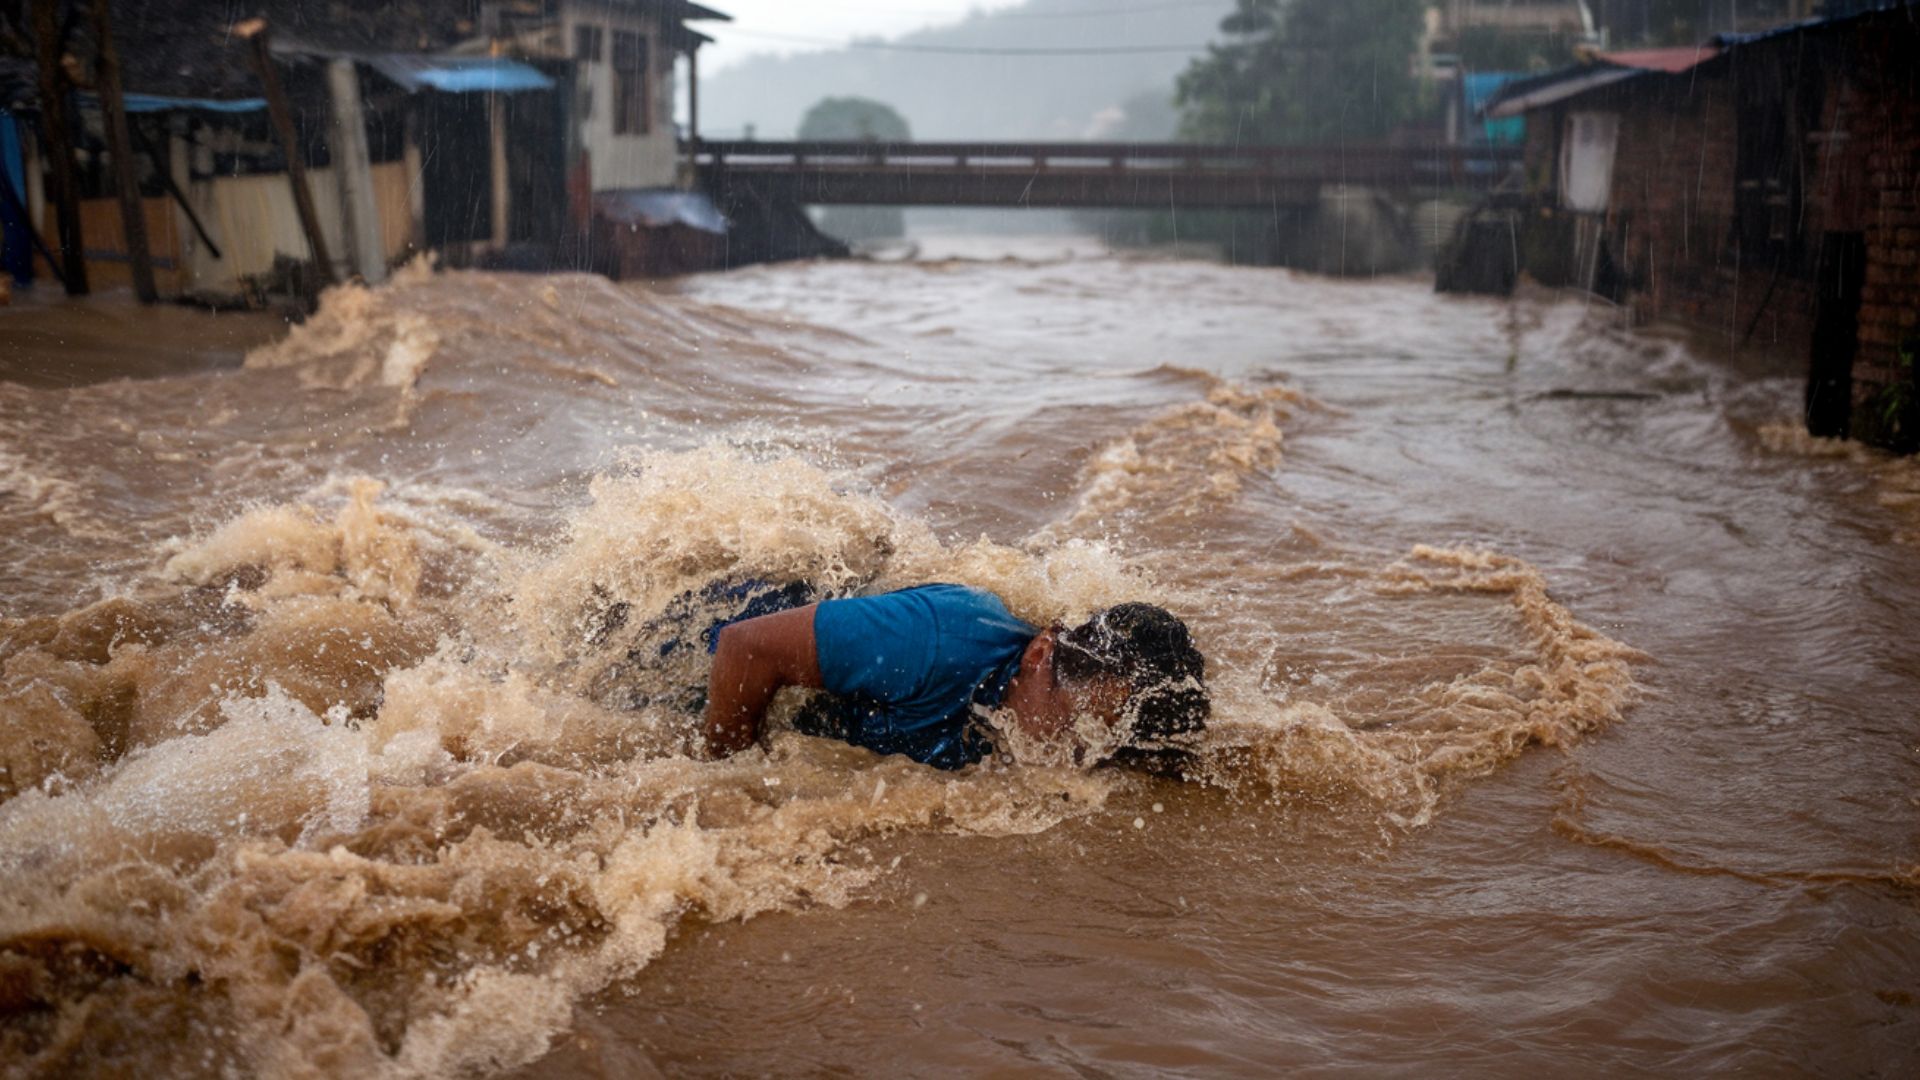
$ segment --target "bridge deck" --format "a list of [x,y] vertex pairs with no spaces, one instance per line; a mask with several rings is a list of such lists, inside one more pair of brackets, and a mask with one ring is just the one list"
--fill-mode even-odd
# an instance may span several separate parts
[[1488,191],[1520,162],[1517,148],[1388,146],[1238,147],[1196,144],[1084,143],[1027,143],[731,141],[698,143],[694,158],[704,186],[724,199],[750,192],[753,197],[811,204],[931,205],[1004,207],[1253,208],[1312,202],[1325,184],[1349,184],[1399,191]]

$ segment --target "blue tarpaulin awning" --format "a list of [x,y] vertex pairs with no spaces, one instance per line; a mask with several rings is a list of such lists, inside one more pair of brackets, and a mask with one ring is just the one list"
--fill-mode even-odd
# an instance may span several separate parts
[[445,57],[420,54],[384,54],[367,58],[367,62],[377,71],[411,93],[426,89],[444,92],[489,92],[504,93],[552,89],[555,84],[553,79],[526,63],[498,57]]
[[[190,110],[233,114],[265,110],[266,106],[265,98],[251,98],[224,100],[177,97],[136,93],[124,93],[123,98],[126,111],[130,113],[151,113]],[[98,106],[97,95],[89,93],[80,95],[81,101]]]
[[593,197],[594,214],[616,224],[653,228],[681,225],[713,234],[725,234],[729,223],[705,193],[672,189],[631,189],[596,193]]
[[1482,127],[1478,141],[1494,145],[1519,145],[1525,142],[1525,119],[1519,116],[1493,118],[1482,115],[1487,102],[1505,86],[1526,77],[1523,73],[1485,72],[1465,74],[1462,83],[1467,115],[1481,117]]

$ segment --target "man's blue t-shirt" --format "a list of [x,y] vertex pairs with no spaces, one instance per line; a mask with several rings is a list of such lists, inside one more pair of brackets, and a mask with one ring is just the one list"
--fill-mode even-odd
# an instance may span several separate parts
[[1026,647],[1039,631],[1012,616],[1000,598],[984,590],[939,583],[874,596],[824,601],[815,608],[814,627],[818,665],[825,689],[836,698],[814,714],[813,733],[831,734],[883,754],[900,753],[935,767],[955,769],[978,760],[989,751],[988,742],[972,725],[975,707],[998,708]]

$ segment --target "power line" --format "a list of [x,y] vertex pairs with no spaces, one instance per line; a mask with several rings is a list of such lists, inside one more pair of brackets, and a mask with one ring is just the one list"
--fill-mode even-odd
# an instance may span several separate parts
[[1008,56],[1076,56],[1166,54],[1194,54],[1207,48],[1207,44],[1091,47],[993,47],[920,45],[874,40],[837,40],[729,27],[724,32],[730,36],[736,35],[824,47],[957,55]]
[[[1065,19],[1088,18],[1206,8],[1217,9],[1229,4],[1233,0],[1178,0],[1178,2],[1168,2],[1121,8],[1093,8],[1059,11],[1027,11],[1015,9],[996,9],[979,12],[985,19]],[[876,13],[924,15],[930,17],[949,17],[957,14],[948,10],[916,9],[891,6],[832,4],[814,6],[831,8],[835,10]]]
[[1205,8],[1217,9],[1233,0],[1182,0],[1182,2],[1170,2],[1122,8],[1052,11],[1025,11],[1015,10],[984,13],[990,18],[1043,19],[1087,18]]

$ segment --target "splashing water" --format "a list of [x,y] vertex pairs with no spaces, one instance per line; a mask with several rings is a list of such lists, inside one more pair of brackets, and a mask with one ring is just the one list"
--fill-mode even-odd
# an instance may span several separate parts
[[[232,371],[59,391],[0,387],[1,510],[16,550],[65,553],[32,565],[0,630],[0,867],[0,1052],[29,1068],[106,1071],[131,1037],[162,1071],[414,1076],[490,1072],[536,1063],[611,988],[642,986],[688,929],[865,904],[970,845],[1095,844],[1088,865],[1127,857],[1090,839],[1109,818],[1145,837],[1166,800],[1216,827],[1306,820],[1294,842],[1348,867],[1448,819],[1450,803],[1533,746],[1571,748],[1642,699],[1636,678],[1654,659],[1580,619],[1547,571],[1502,550],[1555,551],[1540,539],[1466,524],[1407,482],[1360,474],[1322,449],[1371,439],[1369,389],[1307,392],[1245,344],[1272,336],[1219,323],[1102,329],[1108,303],[1168,275],[1198,278],[1218,311],[1274,307],[1302,325],[1341,317],[1332,285],[1219,270],[1100,263],[1079,267],[820,267],[754,271],[668,293],[575,277],[531,279],[412,268],[381,289],[330,292],[318,316]],[[702,650],[661,648],[723,611],[688,608],[711,581],[805,581],[840,594],[940,580],[991,588],[1029,622],[1074,621],[1122,599],[1158,601],[1189,617],[1208,658],[1216,712],[1188,784],[1059,765],[1031,747],[954,775],[790,732],[780,709],[765,745],[723,762],[700,758],[686,692],[705,678]],[[1072,334],[1022,329],[1020,303],[1056,312],[1075,289],[1089,310]],[[1320,337],[1407,356],[1362,310]],[[1360,305],[1431,303],[1389,283]],[[1015,308],[957,335],[954,327],[1003,303]],[[1317,460],[1285,487],[1303,439]],[[902,295],[877,295],[867,274],[892,275]],[[1535,335],[1566,328],[1549,306]]]

